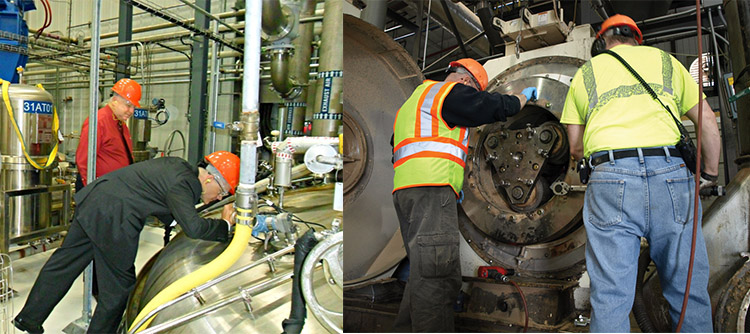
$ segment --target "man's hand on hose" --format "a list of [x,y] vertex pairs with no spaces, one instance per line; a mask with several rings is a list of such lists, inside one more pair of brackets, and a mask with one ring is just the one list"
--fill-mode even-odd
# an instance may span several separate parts
[[231,203],[224,206],[222,212],[222,219],[226,220],[230,225],[231,226],[235,225],[234,216],[235,215],[234,208],[232,203]]

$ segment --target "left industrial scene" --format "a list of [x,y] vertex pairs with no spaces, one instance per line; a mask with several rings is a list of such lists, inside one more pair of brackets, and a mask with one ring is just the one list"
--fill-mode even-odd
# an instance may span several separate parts
[[343,131],[342,118],[343,54],[343,0],[0,0],[0,234],[0,333],[341,333],[343,325]]

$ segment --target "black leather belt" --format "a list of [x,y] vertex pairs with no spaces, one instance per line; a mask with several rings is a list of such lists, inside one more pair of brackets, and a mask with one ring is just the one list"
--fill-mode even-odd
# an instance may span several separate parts
[[[624,150],[613,152],[614,160],[618,159],[632,157],[638,157],[639,155],[637,149],[627,149],[629,150]],[[666,156],[665,152],[663,148],[650,148],[646,149],[641,149],[644,156]],[[595,158],[591,159],[591,165],[595,166],[602,163],[610,161],[610,156],[608,152],[604,151],[605,153]],[[670,148],[668,149],[670,156],[675,157],[681,157],[679,150],[675,148]]]

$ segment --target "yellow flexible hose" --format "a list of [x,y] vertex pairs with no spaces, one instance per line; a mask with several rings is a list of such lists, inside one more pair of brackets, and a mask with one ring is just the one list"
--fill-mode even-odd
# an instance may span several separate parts
[[[178,297],[188,291],[218,276],[232,266],[244,252],[247,246],[251,233],[251,228],[243,224],[237,224],[234,236],[228,247],[216,258],[206,265],[173,283],[152,298],[136,317],[129,330],[132,331],[134,326],[144,317],[155,308]],[[153,319],[153,317],[145,322],[136,332],[142,331],[147,328]]]
[[[57,135],[59,128],[59,122],[56,110],[53,105],[53,133],[55,144],[43,167],[37,164],[29,155],[27,151],[25,142],[23,141],[23,137],[15,119],[8,92],[11,82],[0,79],[2,83],[2,94],[5,106],[15,130],[18,141],[21,143],[22,149],[27,161],[35,168],[41,170],[48,168],[55,160],[57,154],[59,142],[57,139]],[[43,86],[39,83],[37,87],[44,90]]]

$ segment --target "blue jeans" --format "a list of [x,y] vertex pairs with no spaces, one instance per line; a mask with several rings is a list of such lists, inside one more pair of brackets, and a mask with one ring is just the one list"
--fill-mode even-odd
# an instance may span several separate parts
[[[691,246],[694,186],[693,175],[687,170],[681,158],[665,156],[645,156],[641,153],[639,157],[624,158],[602,163],[594,167],[585,195],[584,222],[587,234],[586,257],[586,266],[591,279],[591,332],[630,332],[629,314],[633,304],[641,237],[646,237],[650,246],[650,255],[657,267],[664,296],[671,306],[669,311],[674,327],[678,324],[686,284]],[[710,300],[707,290],[709,267],[705,243],[702,234],[699,214],[694,265],[689,300],[682,328],[683,332],[713,332]],[[596,152],[592,157],[610,152]]]

